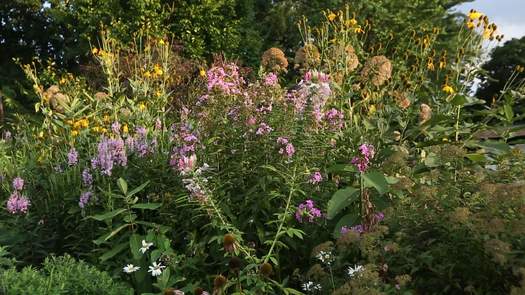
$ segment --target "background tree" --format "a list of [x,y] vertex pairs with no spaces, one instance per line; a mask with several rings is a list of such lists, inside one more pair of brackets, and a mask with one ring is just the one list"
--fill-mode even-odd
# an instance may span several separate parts
[[394,36],[407,36],[415,26],[432,30],[433,26],[443,28],[437,41],[443,49],[453,47],[455,40],[450,34],[462,25],[450,10],[453,6],[472,0],[379,0],[375,1],[361,0],[350,1],[338,0],[128,0],[93,1],[89,0],[13,0],[0,2],[0,18],[2,25],[0,29],[0,90],[3,94],[6,113],[21,112],[30,112],[35,98],[19,66],[13,59],[18,59],[19,63],[28,64],[35,58],[42,61],[53,60],[58,71],[77,72],[81,65],[89,61],[89,47],[98,45],[97,39],[101,29],[107,30],[125,45],[140,33],[173,37],[183,45],[184,52],[188,57],[211,60],[213,53],[223,52],[226,57],[236,59],[249,66],[257,67],[262,51],[270,47],[281,47],[291,59],[302,40],[296,24],[305,15],[313,26],[324,17],[319,12],[323,10],[338,10],[348,3],[360,24],[369,23],[368,44],[384,44],[387,56],[402,39]]
[[[525,36],[520,39],[515,38],[506,42],[503,46],[494,48],[490,56],[490,60],[485,63],[482,67],[487,73],[487,77],[483,77],[477,92],[477,96],[490,102],[494,96],[497,96],[504,87],[507,81],[515,71],[517,67],[525,65]],[[517,81],[525,79],[525,73],[523,72],[517,74]]]

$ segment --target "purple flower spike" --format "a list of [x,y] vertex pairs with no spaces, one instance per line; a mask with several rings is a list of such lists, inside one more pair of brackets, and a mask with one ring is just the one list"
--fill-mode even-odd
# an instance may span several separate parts
[[24,184],[24,180],[20,177],[15,177],[13,181],[13,187],[16,191],[20,191],[23,190]]

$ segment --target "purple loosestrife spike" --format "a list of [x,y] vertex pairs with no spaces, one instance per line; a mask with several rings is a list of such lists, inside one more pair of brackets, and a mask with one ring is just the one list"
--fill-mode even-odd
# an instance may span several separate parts
[[24,184],[24,180],[20,177],[16,177],[15,179],[14,177],[13,184],[12,182],[13,187],[16,191],[20,191],[23,190]]
[[6,207],[8,212],[12,214],[23,214],[27,213],[30,203],[29,199],[22,195],[17,191],[16,191],[12,193],[7,201]]
[[87,191],[82,193],[79,199],[79,207],[83,209],[89,202],[92,196],[92,193],[89,191]]
[[75,166],[78,162],[78,153],[74,147],[72,148],[71,148],[67,156],[68,158],[68,165],[71,166]]
[[85,187],[90,187],[93,183],[93,178],[88,168],[85,168],[82,173],[82,180]]
[[110,176],[115,165],[126,166],[127,164],[127,160],[126,147],[123,140],[120,138],[116,139],[106,138],[104,136],[98,146],[98,153],[96,157],[91,161],[93,169],[99,168],[103,174]]
[[136,127],[136,133],[141,137],[146,137],[147,133],[147,129],[145,127],[139,126],[140,127]]

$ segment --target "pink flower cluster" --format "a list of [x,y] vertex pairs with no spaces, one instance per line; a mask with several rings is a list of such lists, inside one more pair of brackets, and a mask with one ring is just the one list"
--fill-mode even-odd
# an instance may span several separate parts
[[[367,226],[361,225],[363,224],[359,224],[351,227],[345,226],[341,227],[340,233],[344,235],[345,234],[351,231],[361,234],[367,231]],[[385,216],[383,212],[377,212],[379,213],[375,213],[372,220],[373,224],[376,224],[382,221],[383,221]]]
[[307,105],[308,101],[308,88],[306,87],[301,87],[297,90],[293,90],[287,93],[286,98],[287,103],[292,105],[294,109],[296,115],[302,115]]
[[267,124],[263,122],[264,123],[260,123],[258,128],[256,132],[257,135],[267,135],[274,129]]
[[324,117],[325,120],[328,124],[332,130],[339,130],[343,127],[344,123],[344,113],[334,108],[331,109],[325,112]]
[[314,185],[319,183],[324,179],[319,171],[315,171],[317,172],[312,173],[309,178],[308,182],[311,184],[315,184]]
[[24,185],[24,181],[21,177],[17,177],[15,178],[14,178],[12,183],[14,190],[19,191],[23,190]]
[[268,73],[264,78],[264,85],[269,86],[273,86],[278,85],[278,78],[276,74],[272,73]]
[[188,173],[194,170],[197,163],[197,158],[195,153],[197,145],[199,142],[197,135],[191,131],[190,125],[183,124],[178,127],[173,125],[172,129],[174,133],[173,139],[176,143],[172,151],[170,158],[170,165],[178,170],[183,175]]
[[320,83],[329,83],[330,80],[329,75],[326,74],[318,71],[309,71],[304,74],[303,80],[307,82]]
[[317,123],[321,122],[324,115],[323,109],[328,99],[332,93],[329,81],[330,81],[329,76],[323,73],[315,71],[310,71],[305,74],[304,78],[300,81],[296,90],[293,90],[287,94],[286,99],[289,104],[293,105],[296,114],[301,115],[309,104],[311,105],[312,115]]
[[6,207],[8,212],[12,214],[26,214],[31,203],[29,199],[21,194],[24,187],[24,181],[21,177],[16,177],[13,181],[13,188],[14,190],[7,201]]
[[359,146],[359,150],[361,154],[360,156],[355,156],[351,161],[351,163],[357,167],[358,171],[362,173],[366,171],[370,165],[370,161],[374,158],[375,154],[375,149],[373,145],[369,144],[363,144]]
[[207,76],[208,80],[207,87],[208,91],[218,90],[227,95],[232,94],[241,94],[241,87],[244,83],[244,79],[240,75],[238,66],[232,63],[228,64],[225,64],[221,66],[217,66],[213,67],[207,71]]
[[294,155],[295,151],[295,149],[292,143],[288,141],[290,140],[289,139],[285,137],[280,137],[277,139],[277,143],[280,145],[279,154],[284,155],[285,155],[289,158],[290,158]]
[[295,217],[297,221],[301,223],[306,222],[312,223],[317,219],[322,217],[322,215],[320,209],[316,208],[313,200],[309,199],[305,201],[306,202],[300,204],[297,208],[295,213]]
[[29,199],[22,195],[17,191],[14,191],[10,196],[8,200],[7,201],[7,211],[12,214],[23,214],[27,213],[27,211],[30,205],[30,203]]

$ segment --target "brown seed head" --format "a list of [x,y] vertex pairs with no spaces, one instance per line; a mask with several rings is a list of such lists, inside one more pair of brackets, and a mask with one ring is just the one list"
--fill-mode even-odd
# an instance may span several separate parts
[[361,78],[365,81],[371,81],[373,85],[378,86],[382,85],[391,77],[392,71],[392,64],[389,59],[384,56],[375,56],[367,60],[361,72]]
[[275,48],[270,48],[263,53],[261,61],[261,65],[268,71],[275,72],[286,72],[288,65],[288,61],[284,53],[281,49]]
[[223,245],[225,250],[226,251],[230,253],[234,251],[235,249],[235,242],[236,240],[234,235],[232,234],[228,234],[224,235]]
[[214,289],[220,289],[226,284],[227,280],[227,278],[222,275],[217,275],[214,280]]
[[306,45],[300,48],[296,52],[294,61],[295,63],[295,68],[309,69],[314,68],[320,64],[320,54],[318,48],[314,45],[308,42]]
[[260,273],[265,276],[270,276],[272,274],[273,270],[273,268],[271,264],[266,262],[262,264],[260,268]]

